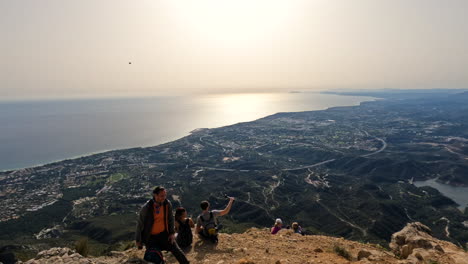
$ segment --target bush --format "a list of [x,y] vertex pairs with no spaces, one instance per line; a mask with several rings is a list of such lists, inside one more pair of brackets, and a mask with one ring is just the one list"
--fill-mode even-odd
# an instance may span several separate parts
[[87,238],[83,238],[79,240],[75,243],[75,250],[81,255],[86,257],[88,255],[89,249],[88,240]]
[[351,254],[344,248],[338,245],[335,245],[333,250],[334,250],[335,253],[340,256],[348,260],[352,260]]

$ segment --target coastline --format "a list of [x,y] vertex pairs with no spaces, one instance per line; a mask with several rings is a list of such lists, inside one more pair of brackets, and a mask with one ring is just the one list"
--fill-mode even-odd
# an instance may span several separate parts
[[[173,140],[165,142],[156,145],[138,146],[126,148],[106,149],[106,150],[91,152],[83,154],[77,155],[67,158],[65,158],[37,164],[26,167],[15,168],[11,169],[0,169],[0,173],[18,171],[20,170],[24,170],[32,168],[39,167],[59,162],[62,162],[66,160],[70,160],[82,158],[91,156],[99,154],[103,154],[108,152],[124,150],[133,149],[152,147],[172,142]],[[183,137],[187,136],[193,133],[207,129],[211,129],[209,128],[197,128],[193,130],[188,134],[184,136]],[[179,137],[178,139],[174,139],[176,140],[180,139]]]
[[[182,138],[187,136],[196,131],[203,129],[207,129],[218,128],[218,127],[200,127],[191,129],[185,134],[177,138],[165,141],[155,144],[139,145],[135,146],[111,148],[101,150],[86,152],[68,157],[53,159],[49,161],[38,162],[38,163],[31,165],[23,166],[15,168],[0,169],[0,173],[5,173],[29,169],[44,166],[55,163],[62,162],[66,160],[71,160],[106,153],[106,152],[123,150],[139,148],[144,148],[157,146],[171,142]],[[323,109],[303,110],[312,112],[317,111],[325,111],[337,107],[354,107],[359,106],[364,103],[378,101],[382,100],[382,98],[349,94],[332,93],[324,92],[301,92],[299,93],[295,93],[295,95],[306,94],[317,94],[332,95],[346,97],[352,96],[355,97],[360,97],[364,99],[357,104],[339,105],[329,106]],[[240,120],[234,123],[229,124],[220,126],[219,127],[229,126],[234,125],[238,123],[248,122],[252,122],[279,113],[284,113],[286,112],[278,112],[272,113],[265,116],[259,117],[253,120]],[[287,111],[286,113],[290,113],[302,112],[304,111]]]

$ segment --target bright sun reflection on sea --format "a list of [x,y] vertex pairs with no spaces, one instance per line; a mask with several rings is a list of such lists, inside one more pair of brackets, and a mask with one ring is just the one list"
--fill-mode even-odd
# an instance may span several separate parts
[[200,103],[208,107],[205,112],[210,118],[210,120],[216,120],[216,124],[211,127],[216,127],[234,124],[241,121],[244,122],[251,121],[280,112],[288,112],[309,111],[325,109],[333,105],[353,105],[359,102],[356,98],[343,96],[333,96],[315,93],[246,93],[244,94],[230,94],[208,95],[197,98],[202,101]]
[[221,95],[212,95],[201,98],[203,99],[205,104],[211,106],[210,108],[216,111],[210,113],[212,118],[221,122],[219,125],[224,125],[237,123],[241,120],[246,121],[251,121],[274,113],[274,109],[270,104],[274,102],[278,102],[282,99],[280,94],[223,94]]

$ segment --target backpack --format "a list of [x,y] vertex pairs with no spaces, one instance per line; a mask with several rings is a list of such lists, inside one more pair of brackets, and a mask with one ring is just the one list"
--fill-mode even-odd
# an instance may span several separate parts
[[150,263],[159,264],[164,264],[165,262],[164,258],[160,249],[156,247],[150,247],[152,248],[147,248],[144,255],[144,260],[145,260]]
[[203,231],[204,235],[208,237],[215,236],[217,235],[217,230],[218,232],[216,221],[216,219],[215,219],[212,211],[210,211],[210,218],[207,220],[204,219],[202,215],[200,215],[200,217],[202,221],[203,227]]
[[179,246],[179,247],[183,248],[187,247],[191,245],[193,240],[193,236],[191,228],[189,223],[189,219],[187,218],[185,222],[186,223],[184,223],[179,220],[176,221],[179,223],[179,230],[177,236],[176,241]]

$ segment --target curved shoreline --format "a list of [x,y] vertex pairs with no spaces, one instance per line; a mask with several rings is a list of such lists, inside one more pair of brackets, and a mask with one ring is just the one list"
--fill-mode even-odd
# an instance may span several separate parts
[[[127,150],[125,149],[143,148],[152,147],[171,142],[187,136],[191,134],[191,133],[200,129],[212,129],[210,128],[195,128],[190,130],[188,133],[178,138],[154,144],[143,145],[137,146],[132,146],[120,148],[113,148],[94,151],[89,152],[85,152],[85,153],[57,159],[53,159],[49,161],[42,161],[35,164],[14,168],[0,169],[0,173],[5,173],[23,170],[44,166],[58,162],[62,162],[66,160],[70,160],[77,159],[94,155],[101,154],[112,151]],[[322,109],[310,110],[304,110],[313,112],[318,111],[325,111],[337,107],[351,107],[360,106],[362,103],[373,102],[378,100],[382,98],[367,96],[354,95],[340,94],[335,94],[323,92],[313,92],[311,93],[320,94],[331,95],[343,97],[347,97],[351,96],[356,97],[360,97],[364,99],[357,104],[341,105],[330,106]],[[241,120],[235,123],[224,125],[219,127],[228,126],[244,122],[250,122],[270,116],[279,113],[285,113],[283,112],[277,112],[252,120]],[[290,111],[289,113],[304,112],[302,111]],[[308,93],[304,92],[304,94],[312,94]]]

